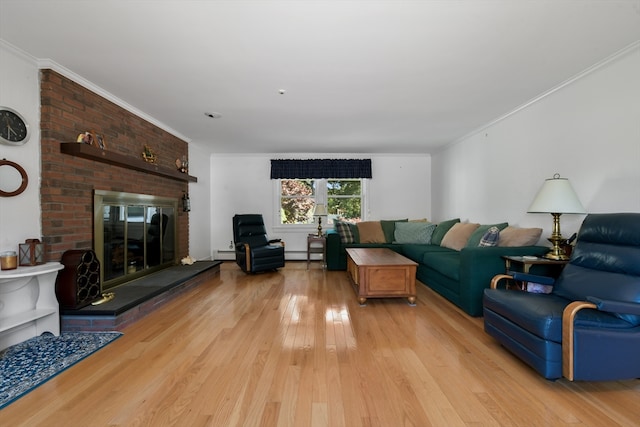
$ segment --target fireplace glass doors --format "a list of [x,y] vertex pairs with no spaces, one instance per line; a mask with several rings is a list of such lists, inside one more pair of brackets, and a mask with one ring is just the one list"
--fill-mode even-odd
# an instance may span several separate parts
[[133,279],[168,266],[175,264],[177,237],[176,219],[178,203],[176,199],[137,194],[101,191],[96,190],[94,194],[94,250],[102,266],[101,273],[102,291],[106,290]]

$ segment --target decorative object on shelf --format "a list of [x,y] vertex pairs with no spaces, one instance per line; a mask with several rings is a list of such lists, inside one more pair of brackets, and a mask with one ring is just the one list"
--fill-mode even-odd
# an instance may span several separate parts
[[313,215],[318,217],[318,229],[317,236],[321,236],[322,234],[322,216],[326,216],[328,213],[325,205],[320,203],[315,205],[314,211]]
[[97,134],[99,135],[95,135],[96,143],[99,148],[103,150],[107,149],[106,148],[106,139],[104,135],[103,135]]
[[182,159],[176,159],[175,163],[178,170],[183,173],[187,173],[188,171],[188,161],[186,156],[183,156]]
[[15,251],[8,251],[0,253],[0,270],[11,270],[17,268],[17,255]]
[[7,145],[19,146],[25,144],[29,139],[30,135],[30,131],[28,123],[22,115],[12,108],[0,106],[0,143]]
[[553,230],[551,235],[548,239],[553,245],[551,251],[544,255],[545,258],[556,260],[565,260],[570,259],[561,246],[567,240],[561,235],[560,228],[560,216],[563,214],[585,214],[587,213],[577,196],[568,179],[560,177],[560,174],[556,173],[551,179],[547,179],[539,191],[528,210],[528,213],[550,213],[553,217]]
[[90,130],[81,133],[76,137],[76,142],[80,143],[84,143],[88,145],[95,145],[99,148],[103,150],[106,148],[106,140],[105,136],[100,134],[96,134],[94,130]]
[[[5,166],[15,169],[15,171],[7,168],[1,168],[0,173],[0,197],[12,197],[20,194],[27,188],[28,182],[28,177],[25,170],[18,164],[14,162],[3,159],[0,162],[0,167]],[[19,175],[16,175],[16,170]]]
[[187,192],[184,192],[182,199],[182,204],[183,212],[190,212],[191,208],[190,204],[190,200],[189,196]]
[[84,143],[88,145],[93,145],[94,139],[95,141],[94,132],[92,131],[87,131],[80,133],[77,137],[76,142],[80,143]]
[[144,151],[143,149],[142,156],[143,158],[146,162],[155,164],[157,160],[157,156],[155,154],[149,146],[145,144],[144,147]]
[[45,264],[44,255],[45,251],[44,248],[44,244],[38,239],[26,239],[24,243],[19,244],[19,266],[32,266],[41,264]]

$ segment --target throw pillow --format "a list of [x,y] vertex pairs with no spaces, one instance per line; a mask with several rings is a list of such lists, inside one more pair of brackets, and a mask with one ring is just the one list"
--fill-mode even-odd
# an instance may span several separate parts
[[475,247],[479,246],[479,244],[482,238],[491,227],[497,227],[500,231],[504,229],[508,226],[508,222],[502,222],[504,223],[481,225],[474,232],[470,237],[467,243],[467,247]]
[[482,237],[478,245],[480,247],[490,247],[497,246],[500,236],[500,229],[496,226],[491,226],[485,233]]
[[542,228],[518,228],[509,226],[500,232],[500,236],[498,246],[507,247],[511,247],[536,245],[542,233]]
[[471,235],[480,225],[476,223],[455,223],[444,236],[440,245],[441,246],[459,251],[464,248]]
[[432,234],[436,227],[436,224],[424,222],[399,222],[395,224],[394,243],[409,243],[430,244]]
[[386,243],[385,237],[380,221],[365,221],[357,223],[358,232],[360,239],[360,243]]
[[399,219],[397,220],[382,220],[380,221],[385,237],[386,243],[393,243],[394,239],[395,226],[397,222],[405,222],[409,219]]
[[357,225],[356,223],[352,222],[347,222],[347,225],[348,223],[350,229],[353,236],[354,243],[359,243],[360,241]]
[[339,235],[342,244],[354,243],[355,241],[351,228],[349,223],[341,221],[335,221],[334,228]]
[[460,222],[460,218],[455,218],[438,223],[436,228],[433,232],[431,239],[431,245],[441,245],[442,240],[445,235],[454,224]]

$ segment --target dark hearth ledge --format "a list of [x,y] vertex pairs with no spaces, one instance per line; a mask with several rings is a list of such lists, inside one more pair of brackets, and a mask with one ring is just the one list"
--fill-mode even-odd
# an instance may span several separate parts
[[115,298],[102,304],[94,306],[90,305],[76,310],[61,309],[61,331],[97,331],[118,330],[144,316],[176,295],[202,283],[212,278],[219,273],[221,261],[199,261],[191,265],[181,265],[170,267],[144,277],[129,282],[111,290],[115,294]]

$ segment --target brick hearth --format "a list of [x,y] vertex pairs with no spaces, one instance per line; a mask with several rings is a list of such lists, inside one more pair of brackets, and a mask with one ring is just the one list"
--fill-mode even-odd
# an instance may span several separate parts
[[168,268],[125,284],[114,289],[116,297],[112,300],[96,306],[89,306],[76,310],[61,310],[61,331],[109,331],[120,330],[151,312],[182,293],[197,286],[219,275],[221,261],[199,261],[190,266],[177,266]]

